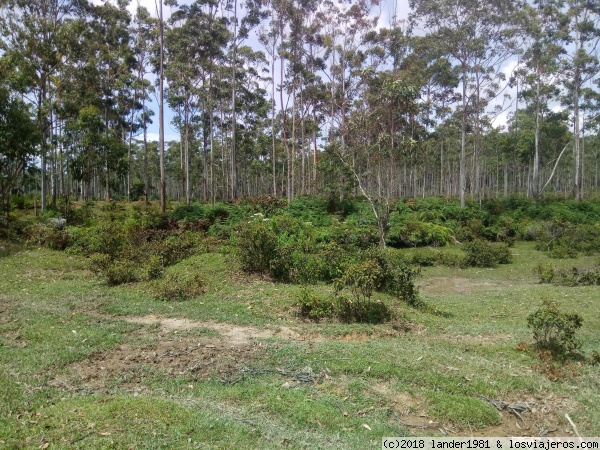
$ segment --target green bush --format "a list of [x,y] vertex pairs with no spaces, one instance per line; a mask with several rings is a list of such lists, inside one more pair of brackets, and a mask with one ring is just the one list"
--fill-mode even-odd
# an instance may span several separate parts
[[148,260],[148,261],[144,268],[146,274],[145,279],[148,280],[153,280],[161,277],[165,268],[161,259],[158,255],[152,255]]
[[392,312],[385,303],[378,301],[370,301],[351,299],[343,295],[337,297],[336,313],[340,321],[344,323],[364,323],[377,324],[389,321],[393,316]]
[[277,238],[276,234],[266,227],[262,221],[252,221],[239,227],[233,238],[235,242],[236,251],[236,255],[241,266],[244,271],[265,273],[269,271],[271,267],[271,262],[277,255]]
[[[398,253],[393,253],[377,247],[373,247],[360,253],[358,261],[345,266],[341,276],[335,282],[338,291],[345,287],[356,291],[352,293],[357,298],[363,296],[372,289],[385,293],[414,307],[420,307],[424,305],[418,295],[418,291],[414,282],[416,277],[420,274],[420,270],[409,266],[402,256]],[[360,286],[361,283],[366,286]]]
[[374,259],[366,259],[360,262],[349,264],[341,276],[334,281],[334,287],[337,294],[343,289],[348,289],[352,294],[356,302],[364,301],[370,301],[372,295],[375,290],[379,290],[383,286],[385,273],[378,261]]
[[124,227],[117,222],[113,221],[104,222],[96,226],[85,228],[68,227],[68,232],[70,236],[71,244],[68,250],[72,253],[88,256],[94,253],[104,253],[109,255],[113,258],[117,257],[123,250],[127,243],[127,236]]
[[429,222],[415,221],[410,220],[403,223],[398,222],[392,223],[386,239],[387,244],[393,247],[397,247],[438,246],[444,246],[453,241],[453,235],[451,230],[444,226]]
[[299,313],[301,317],[312,320],[317,322],[325,318],[330,318],[334,316],[336,312],[336,307],[335,298],[324,295],[320,295],[316,293],[311,289],[306,287],[302,287],[299,293],[296,297],[299,308]]
[[558,268],[549,262],[548,264],[540,264],[534,269],[534,273],[540,278],[540,283],[550,283],[563,286],[577,286],[600,285],[600,267],[579,268],[575,267],[568,269],[564,269]]
[[498,264],[509,264],[512,260],[512,254],[510,249],[505,243],[492,243],[485,241],[477,240],[463,244],[463,249],[466,255],[464,262],[465,266],[484,267],[494,267]]
[[163,278],[155,280],[152,286],[152,294],[155,299],[163,301],[182,301],[197,297],[201,295],[205,292],[205,285],[199,274],[193,274],[169,273]]
[[548,350],[555,356],[563,357],[575,354],[579,349],[581,345],[580,341],[576,337],[576,332],[582,325],[583,319],[577,314],[569,314],[560,310],[558,303],[549,299],[544,299],[541,308],[527,317],[527,326],[532,329],[534,341],[537,348],[541,350]]
[[576,258],[578,255],[578,251],[574,247],[561,244],[554,245],[549,249],[548,255],[550,258],[559,259]]
[[535,275],[537,275],[540,279],[540,283],[552,283],[556,277],[557,271],[556,267],[553,264],[549,263],[544,264],[540,263],[537,267],[535,267],[533,271]]
[[35,245],[46,247],[55,250],[64,250],[67,246],[69,242],[69,235],[65,230],[51,224],[49,225],[39,222],[35,222],[24,228],[23,231],[24,236],[27,241]]
[[114,260],[104,273],[104,275],[109,285],[119,285],[121,284],[139,281],[141,277],[138,270],[138,265],[132,261],[122,260]]

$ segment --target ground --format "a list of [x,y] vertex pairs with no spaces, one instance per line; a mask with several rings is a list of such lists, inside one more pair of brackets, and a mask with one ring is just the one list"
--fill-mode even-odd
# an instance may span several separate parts
[[[293,298],[299,287],[274,283],[263,277],[240,274],[228,255],[213,253],[198,255],[179,264],[200,268],[209,290],[202,297],[184,302],[160,302],[151,299],[143,283],[110,288],[88,271],[85,259],[43,249],[22,250],[0,259],[0,447],[17,448],[335,448],[379,448],[383,436],[419,435],[480,436],[563,436],[575,433],[565,416],[571,417],[582,435],[599,435],[600,407],[594,399],[600,387],[600,368],[577,361],[558,381],[551,381],[541,369],[535,353],[519,343],[532,343],[525,318],[540,305],[542,297],[550,296],[585,317],[581,335],[585,351],[599,350],[598,287],[566,288],[539,284],[530,268],[547,257],[527,244],[517,244],[514,264],[492,269],[427,268],[419,282],[422,297],[444,314],[439,315],[396,305],[397,318],[390,323],[379,325],[304,322],[297,316]],[[558,262],[558,264],[587,264],[594,258]]]

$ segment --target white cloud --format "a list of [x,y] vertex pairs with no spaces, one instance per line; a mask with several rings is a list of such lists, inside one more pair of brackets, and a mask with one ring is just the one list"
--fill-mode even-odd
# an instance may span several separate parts
[[508,114],[506,113],[500,113],[492,122],[492,126],[496,128],[505,127],[506,127],[508,120]]
[[[179,142],[180,138],[179,134],[169,133],[165,133],[165,142],[175,141]],[[147,135],[147,140],[150,142],[158,142],[159,140],[159,133],[148,132]],[[140,139],[140,137],[137,138]]]

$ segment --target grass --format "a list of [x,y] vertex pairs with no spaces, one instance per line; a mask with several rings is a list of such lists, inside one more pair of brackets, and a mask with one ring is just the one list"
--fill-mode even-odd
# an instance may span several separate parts
[[[14,249],[0,257],[0,448],[110,448],[378,448],[382,436],[439,434],[439,428],[422,428],[410,420],[431,420],[462,436],[474,430],[499,432],[508,420],[479,396],[514,401],[534,400],[547,409],[544,423],[563,435],[569,427],[563,415],[568,412],[584,436],[600,434],[600,407],[594,399],[600,386],[600,367],[585,364],[577,368],[578,374],[553,382],[533,367],[538,360],[533,353],[516,350],[520,341],[532,342],[525,320],[546,295],[560,301],[566,311],[578,313],[585,319],[580,333],[584,352],[600,351],[598,300],[599,287],[558,287],[539,284],[531,269],[549,258],[527,242],[514,246],[514,263],[492,269],[425,267],[420,281],[423,299],[443,312],[444,316],[399,305],[393,306],[410,326],[407,331],[394,330],[390,325],[305,323],[298,319],[293,299],[299,288],[240,273],[229,255],[218,253],[195,255],[166,270],[174,272],[199,271],[208,288],[203,295],[184,302],[163,302],[152,299],[147,282],[110,287],[88,272],[85,259],[43,249]],[[197,322],[197,326],[179,330],[166,330],[161,324],[130,323],[129,317],[174,317]],[[230,344],[230,333],[272,331],[243,345]],[[112,360],[122,365],[106,368],[106,377],[93,377],[110,353],[123,356]],[[552,260],[555,265],[584,266],[597,261],[593,256],[572,260]],[[314,374],[315,383],[300,383],[292,376],[303,373]],[[197,362],[203,364],[203,373],[187,370]],[[296,333],[293,340],[280,333],[290,329]],[[389,297],[377,294],[375,298],[389,302]],[[133,362],[125,361],[129,350]]]

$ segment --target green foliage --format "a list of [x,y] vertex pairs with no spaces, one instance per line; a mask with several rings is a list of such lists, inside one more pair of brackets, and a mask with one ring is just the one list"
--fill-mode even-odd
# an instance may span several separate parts
[[49,248],[55,250],[64,250],[67,246],[69,242],[69,236],[65,229],[59,227],[41,222],[35,222],[23,228],[23,235],[28,242],[35,245]]
[[377,324],[389,321],[394,316],[386,304],[380,301],[370,301],[351,299],[343,295],[338,295],[337,300],[337,315],[340,321],[344,323],[366,323]]
[[383,286],[385,273],[377,260],[373,259],[366,259],[356,263],[349,264],[341,276],[334,281],[334,287],[337,294],[343,289],[349,289],[357,303],[363,300],[370,301],[372,295],[374,291],[379,289]]
[[334,286],[339,294],[344,288],[351,291],[355,300],[364,299],[369,300],[373,291],[383,292],[414,307],[421,307],[425,305],[418,295],[418,291],[414,283],[415,278],[421,273],[419,269],[410,267],[400,255],[383,250],[378,247],[373,247],[360,253],[358,261],[346,264],[342,273],[334,282]]
[[308,222],[315,226],[329,226],[333,223],[329,211],[330,205],[325,198],[304,196],[294,198],[290,204],[287,213],[291,216],[304,222]]
[[540,263],[537,267],[534,268],[534,272],[540,279],[540,283],[552,283],[556,277],[557,272],[557,268],[553,264],[549,263],[544,264]]
[[299,313],[301,317],[312,320],[317,322],[325,318],[330,318],[334,316],[336,312],[336,305],[335,298],[325,295],[318,294],[313,290],[307,287],[302,287],[296,297],[297,303],[299,307]]
[[[101,269],[98,270],[100,274],[104,276],[109,286],[115,286],[126,283],[132,283],[141,279],[141,274],[138,266],[135,262],[131,261],[118,259],[111,261],[106,265],[103,265]],[[92,261],[92,265],[97,262]]]
[[386,238],[386,243],[393,247],[439,246],[443,246],[449,244],[453,239],[452,231],[448,228],[438,224],[428,222],[409,220],[411,221],[401,222],[396,218],[392,224]]
[[580,251],[588,255],[596,253],[600,250],[600,225],[564,223],[556,221],[546,221],[536,223],[530,226],[526,234],[528,239],[536,241],[536,249],[543,251],[549,251],[549,256],[562,259],[567,258],[575,258]]
[[480,240],[476,240],[463,245],[463,249],[466,254],[464,262],[465,266],[484,267],[494,267],[498,264],[509,264],[512,260],[512,254],[508,245],[501,243],[492,243]]
[[573,247],[569,246],[559,243],[559,244],[551,246],[548,253],[548,256],[555,259],[559,259],[576,258],[578,255],[578,251]]
[[194,224],[203,229],[208,229],[212,224],[225,222],[231,215],[232,206],[218,203],[213,205],[203,204],[198,204],[180,205],[175,208],[173,212],[168,215],[169,219],[177,223],[190,224]]
[[540,283],[550,283],[563,286],[579,286],[600,285],[600,267],[579,268],[575,267],[568,269],[559,268],[551,263],[540,264],[534,269],[534,273],[540,278]]
[[446,252],[431,248],[427,247],[423,248],[419,248],[412,253],[408,259],[408,261],[412,264],[420,266],[436,266],[459,267],[464,266],[464,257],[453,253]]
[[249,223],[241,224],[233,238],[236,248],[236,255],[242,268],[247,271],[264,273],[268,272],[271,266],[271,262],[277,255],[277,235],[265,225],[262,220],[255,220]]
[[145,278],[148,280],[153,280],[161,277],[165,268],[161,259],[158,255],[152,255],[148,260],[148,261],[144,268],[146,274]]
[[88,256],[94,253],[104,253],[109,255],[114,258],[121,253],[126,244],[127,240],[124,227],[116,221],[108,221],[92,227],[85,228],[69,227],[68,231],[70,238],[69,252],[84,256]]
[[541,308],[536,311],[527,317],[527,326],[532,329],[534,341],[538,349],[551,351],[554,356],[563,357],[575,354],[579,349],[581,345],[580,341],[576,337],[576,332],[582,325],[583,319],[577,314],[569,314],[561,311],[558,303],[549,299],[544,299]]
[[185,301],[202,295],[205,291],[205,285],[200,275],[187,273],[169,273],[164,277],[154,281],[151,290],[153,295],[157,300],[166,301]]
[[390,320],[393,316],[392,312],[385,303],[363,298],[348,298],[347,296],[338,294],[334,296],[317,293],[312,289],[304,286],[296,297],[300,317],[317,322],[326,319],[336,319],[343,323],[364,323],[379,324]]
[[271,217],[281,213],[288,207],[286,198],[278,198],[269,194],[256,197],[250,197],[245,199],[244,202],[251,206],[254,211],[262,214],[267,217]]

